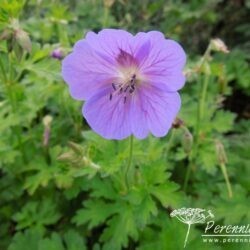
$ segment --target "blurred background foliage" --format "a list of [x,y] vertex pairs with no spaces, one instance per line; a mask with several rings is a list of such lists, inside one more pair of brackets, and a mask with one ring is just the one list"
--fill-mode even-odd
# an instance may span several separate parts
[[[249,63],[250,57],[250,25],[249,21],[250,1],[246,0],[155,0],[136,1],[120,0],[0,0],[0,191],[0,249],[25,250],[139,249],[175,250],[182,249],[186,231],[185,225],[169,217],[169,212],[180,207],[199,207],[212,210],[219,224],[248,224],[250,220],[249,205],[250,177],[250,121],[250,79]],[[81,103],[71,99],[60,75],[60,60],[71,50],[74,43],[90,30],[97,31],[105,27],[122,28],[134,33],[141,31],[158,30],[181,43],[188,55],[188,61],[186,69],[187,83],[181,93],[183,103],[179,118],[167,137],[160,139],[151,137],[142,141],[135,140],[132,168],[129,174],[129,189],[124,181],[125,169],[129,152],[128,141],[106,141],[90,131],[81,114]],[[202,227],[192,227],[187,249],[248,249],[246,244],[204,244],[201,239]],[[211,40],[218,37],[228,45],[230,52],[226,53]]]

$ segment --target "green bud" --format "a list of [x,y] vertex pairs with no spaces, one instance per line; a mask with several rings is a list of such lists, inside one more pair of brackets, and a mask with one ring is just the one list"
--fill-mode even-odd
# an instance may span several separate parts
[[0,40],[8,40],[12,38],[12,34],[13,35],[11,30],[7,29],[5,29],[0,35]]
[[19,29],[15,31],[15,37],[16,41],[20,47],[24,50],[25,50],[30,53],[31,53],[32,45],[30,38],[27,32],[26,32],[21,29]]
[[226,45],[221,39],[217,38],[213,39],[211,41],[211,46],[212,50],[221,52],[225,53],[229,53],[229,51]]
[[71,141],[69,142],[68,143],[69,146],[76,154],[83,155],[84,151],[85,153],[85,148],[82,146],[78,144]]
[[226,164],[228,162],[225,150],[223,144],[218,140],[215,141],[215,146],[216,150],[217,158],[219,164]]
[[182,138],[182,145],[184,149],[185,153],[189,154],[191,152],[193,143],[193,136],[189,130],[187,129],[189,128],[183,127],[184,128],[184,132]]

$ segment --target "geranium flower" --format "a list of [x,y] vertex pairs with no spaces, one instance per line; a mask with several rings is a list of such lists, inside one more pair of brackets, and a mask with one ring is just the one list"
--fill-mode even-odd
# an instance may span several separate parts
[[139,32],[135,36],[123,30],[105,29],[97,34],[93,32],[88,32],[85,39],[78,41],[73,48],[73,52],[66,57],[62,63],[62,74],[64,79],[69,86],[70,93],[73,98],[86,101],[83,107],[83,115],[92,129],[103,137],[109,139],[123,139],[133,134],[136,138],[143,139],[150,133],[157,137],[161,137],[166,135],[179,110],[181,102],[180,97],[177,91],[182,88],[185,82],[185,78],[182,72],[186,59],[185,53],[180,45],[173,40],[165,39],[163,34],[157,31],[152,31],[147,33]]

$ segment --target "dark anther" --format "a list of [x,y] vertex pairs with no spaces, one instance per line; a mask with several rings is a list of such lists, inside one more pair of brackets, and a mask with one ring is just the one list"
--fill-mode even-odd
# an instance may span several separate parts
[[124,98],[124,105],[126,102],[126,95]]
[[121,87],[119,91],[119,95],[120,94],[123,92],[123,88]]
[[124,88],[124,92],[126,92],[128,90],[129,86],[126,86],[125,90]]
[[135,85],[133,83],[130,87],[129,93],[133,93],[135,89]]
[[132,84],[136,83],[135,82],[136,76],[135,74],[133,75],[132,76],[130,82]]
[[110,94],[109,99],[111,102],[112,98],[112,94]]
[[115,91],[116,89],[116,87],[114,83],[112,83],[112,86]]

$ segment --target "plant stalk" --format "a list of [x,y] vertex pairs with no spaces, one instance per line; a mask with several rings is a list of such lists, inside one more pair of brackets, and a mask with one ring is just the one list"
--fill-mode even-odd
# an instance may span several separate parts
[[220,166],[222,172],[225,180],[228,192],[229,199],[230,198],[234,197],[233,196],[233,194],[229,178],[228,176],[226,167],[224,163],[221,163]]
[[129,147],[129,155],[128,162],[127,166],[125,170],[125,182],[127,190],[129,189],[129,174],[132,161],[133,151],[133,136],[130,136],[129,142],[130,140]]

